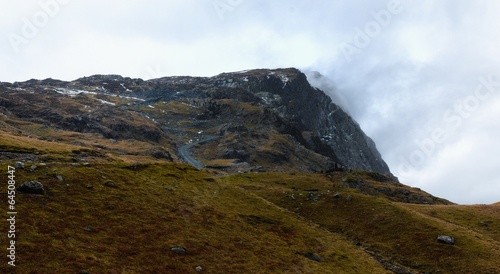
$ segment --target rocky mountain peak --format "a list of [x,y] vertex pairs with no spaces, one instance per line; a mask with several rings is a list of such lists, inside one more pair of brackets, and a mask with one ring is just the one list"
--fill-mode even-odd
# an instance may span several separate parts
[[[51,79],[26,81],[12,84],[2,83],[3,92],[0,105],[9,106],[8,111],[12,115],[66,130],[97,133],[112,139],[133,138],[155,142],[166,140],[170,143],[172,153],[185,142],[203,139],[204,135],[219,135],[217,148],[212,145],[199,146],[198,157],[206,162],[234,158],[239,166],[253,167],[258,166],[263,170],[280,170],[293,169],[317,171],[325,170],[335,164],[351,168],[377,172],[390,175],[390,171],[377,150],[373,141],[365,135],[357,123],[322,90],[312,86],[303,72],[294,68],[278,69],[259,69],[225,73],[210,77],[175,76],[149,80],[135,79],[118,75],[95,75],[68,82]],[[20,106],[22,99],[34,102],[30,112]],[[7,93],[18,93],[18,99],[4,95]]]

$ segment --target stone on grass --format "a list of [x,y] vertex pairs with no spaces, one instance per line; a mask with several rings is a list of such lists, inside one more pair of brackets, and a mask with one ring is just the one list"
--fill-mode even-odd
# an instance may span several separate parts
[[15,163],[15,167],[20,169],[24,169],[25,166],[24,163],[23,163],[19,161]]
[[304,256],[309,259],[317,262],[321,262],[321,258],[316,254],[309,252],[307,253],[305,253]]
[[170,248],[171,251],[177,254],[182,255],[186,254],[187,252],[187,251],[184,247],[180,246],[174,246]]
[[44,194],[44,190],[45,191],[42,183],[32,180],[34,181],[27,181],[23,183],[19,186],[17,190],[22,193],[31,194]]
[[116,184],[112,181],[106,181],[108,182],[104,183],[105,186],[110,187],[116,187]]
[[455,239],[453,237],[445,235],[440,235],[437,237],[437,241],[440,243],[452,245],[456,244],[455,243]]

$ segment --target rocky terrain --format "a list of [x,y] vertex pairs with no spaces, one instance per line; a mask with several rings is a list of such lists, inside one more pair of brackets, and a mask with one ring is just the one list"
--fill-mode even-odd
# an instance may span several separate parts
[[[500,273],[500,203],[489,205],[459,205],[398,182],[380,156],[373,142],[344,111],[320,90],[311,86],[306,76],[296,69],[261,69],[203,77],[168,77],[146,81],[113,75],[98,75],[67,82],[52,79],[0,84],[0,166],[4,171],[0,201],[7,213],[9,202],[14,200],[17,220],[15,227],[15,266],[0,264],[0,273]],[[6,256],[9,240],[9,222],[2,222],[0,239]],[[6,187],[15,183],[15,193]]]
[[[99,134],[108,139],[119,140],[131,139],[145,141],[166,147],[165,156],[174,159],[180,146],[212,135],[221,137],[206,149],[200,145],[194,153],[208,164],[214,161],[234,170],[273,170],[324,171],[337,164],[351,168],[390,174],[389,168],[382,159],[371,139],[364,134],[357,123],[338,106],[322,91],[311,86],[304,74],[294,68],[273,70],[254,70],[232,73],[225,73],[212,77],[168,77],[146,81],[113,75],[98,75],[65,82],[51,79],[35,80],[12,84],[3,82],[0,86],[1,93],[0,101],[1,113],[7,117],[22,119],[50,129]],[[47,135],[36,138],[52,138]]]

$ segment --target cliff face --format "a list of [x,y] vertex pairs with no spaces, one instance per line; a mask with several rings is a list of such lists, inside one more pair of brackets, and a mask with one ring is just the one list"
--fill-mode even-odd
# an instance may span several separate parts
[[[225,159],[225,165],[240,170],[293,170],[324,171],[336,163],[351,168],[390,174],[389,168],[382,159],[372,140],[363,133],[358,124],[322,91],[311,86],[304,74],[295,68],[271,70],[262,69],[220,74],[213,77],[167,77],[145,81],[114,75],[98,75],[82,78],[69,82],[50,79],[42,80],[31,80],[19,83],[0,83],[0,105],[3,109],[4,114],[57,129],[87,133],[96,133],[111,139],[132,139],[150,142],[165,146],[175,155],[177,148],[188,142],[194,142],[210,136],[220,136],[213,141],[194,147],[193,152],[197,158],[206,162]],[[227,164],[232,158],[233,164]]]
[[388,166],[383,160],[374,143],[361,129],[355,121],[337,105],[332,102],[331,98],[322,91],[311,86],[304,74],[295,69],[284,69],[280,70],[261,70],[238,73],[223,74],[219,76],[219,83],[230,83],[234,87],[240,87],[260,98],[260,103],[266,106],[271,111],[287,122],[290,128],[287,133],[291,134],[301,143],[307,147],[340,163],[351,168],[373,171],[385,174],[390,174]]

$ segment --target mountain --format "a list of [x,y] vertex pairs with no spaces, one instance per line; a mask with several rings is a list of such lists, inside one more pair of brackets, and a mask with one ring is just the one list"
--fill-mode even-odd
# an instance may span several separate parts
[[[168,77],[146,81],[139,79],[126,78],[116,75],[97,75],[66,82],[51,79],[41,80],[31,80],[14,84],[2,83],[0,89],[7,93],[15,92],[16,97],[2,96],[0,104],[11,115],[53,128],[86,133],[96,133],[110,139],[127,139],[146,140],[153,143],[170,142],[166,149],[174,160],[176,148],[186,142],[192,142],[210,136],[218,136],[217,145],[208,146],[210,151],[198,151],[197,156],[208,163],[231,159],[238,163],[230,166],[234,169],[284,170],[315,171],[327,170],[335,165],[392,175],[373,142],[361,129],[358,124],[322,91],[311,86],[303,73],[294,68],[270,70],[264,69],[222,74],[212,77]],[[24,107],[29,102],[30,110]]]
[[319,89],[311,86],[308,78],[296,69],[259,70],[225,73],[212,77],[168,77],[146,81],[114,75],[96,75],[69,82],[50,79],[0,84],[0,165],[4,171],[0,201],[5,206],[6,220],[0,225],[5,261],[0,266],[1,273],[500,273],[500,205],[458,205],[417,188],[406,186],[393,177],[371,141],[351,117]]

